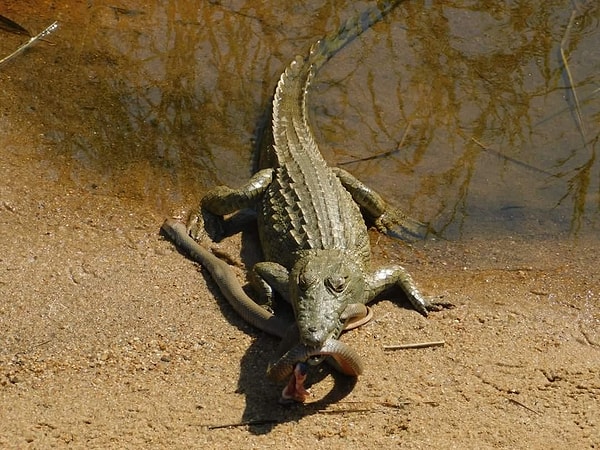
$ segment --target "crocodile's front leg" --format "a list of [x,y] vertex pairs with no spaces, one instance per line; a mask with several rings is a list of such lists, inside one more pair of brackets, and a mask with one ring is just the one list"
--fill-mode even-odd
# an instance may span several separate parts
[[448,302],[438,301],[433,301],[425,298],[421,293],[409,273],[402,266],[396,265],[377,270],[367,278],[367,286],[368,292],[367,299],[367,303],[372,300],[381,293],[393,287],[398,287],[404,292],[415,309],[424,316],[427,316],[429,311],[438,311],[445,308],[452,308],[454,305]]
[[348,192],[352,195],[353,199],[374,222],[379,231],[395,237],[407,240],[413,240],[416,238],[422,238],[427,232],[427,226],[424,224],[410,217],[397,208],[390,205],[375,191],[367,186],[348,172],[339,168],[331,168],[334,172]]
[[272,262],[260,262],[255,264],[252,270],[249,274],[251,283],[259,298],[258,302],[266,308],[272,311],[273,299],[275,292],[279,293],[286,302],[290,303],[288,283],[289,281],[289,271],[282,265]]
[[202,198],[199,211],[190,217],[188,224],[189,233],[194,239],[199,240],[205,230],[213,240],[219,240],[223,235],[223,223],[222,216],[233,213],[242,209],[253,207],[271,183],[273,178],[273,168],[268,168],[260,171],[253,175],[247,183],[241,187],[236,189],[225,186],[219,186],[211,190]]

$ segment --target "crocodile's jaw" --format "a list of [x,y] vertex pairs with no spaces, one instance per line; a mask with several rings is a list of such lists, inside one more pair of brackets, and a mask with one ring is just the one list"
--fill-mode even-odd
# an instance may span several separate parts
[[365,279],[361,265],[357,263],[358,257],[350,252],[329,249],[331,250],[314,250],[306,252],[304,256],[298,260],[290,273],[289,286],[301,342],[310,347],[320,347],[328,338],[338,338],[344,326],[342,315],[349,304],[362,302],[366,294]]

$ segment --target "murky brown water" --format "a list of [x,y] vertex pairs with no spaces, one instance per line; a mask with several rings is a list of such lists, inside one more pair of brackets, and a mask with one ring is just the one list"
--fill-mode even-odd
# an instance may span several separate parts
[[[317,139],[331,164],[340,164],[418,218],[432,222],[438,232],[449,239],[488,233],[539,235],[564,231],[574,235],[597,230],[600,219],[600,163],[597,156],[600,127],[600,9],[596,1],[580,2],[574,13],[571,1],[510,2],[407,2],[336,56],[318,76],[312,96],[311,113]],[[350,2],[194,1],[99,1],[55,7],[49,1],[28,5],[5,1],[0,13],[36,32],[49,25],[48,16],[60,21],[60,29],[49,38],[57,45],[40,44],[0,68],[0,81],[9,96],[3,108],[19,112],[22,128],[39,150],[39,164],[47,165],[48,178],[74,180],[93,191],[148,203],[161,212],[192,207],[203,192],[217,184],[238,184],[252,173],[252,139],[280,72],[291,58],[367,4]],[[1,32],[0,54],[9,54],[25,38]],[[560,53],[561,44],[568,62],[569,75]]]

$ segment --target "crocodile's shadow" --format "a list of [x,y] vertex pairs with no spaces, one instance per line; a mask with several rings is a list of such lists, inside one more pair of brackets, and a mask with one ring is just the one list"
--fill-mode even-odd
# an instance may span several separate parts
[[296,422],[306,416],[319,413],[330,405],[338,402],[350,394],[356,384],[357,379],[343,375],[330,368],[326,363],[310,369],[307,387],[320,382],[328,376],[333,376],[334,386],[324,397],[314,400],[309,398],[309,402],[304,404],[296,403],[285,405],[279,404],[279,399],[283,385],[274,383],[266,378],[265,371],[269,360],[277,348],[277,341],[264,333],[257,338],[247,350],[241,361],[238,383],[238,392],[244,394],[246,399],[245,408],[240,422],[246,424],[250,432],[254,434],[264,434],[268,433],[279,424],[289,422]]
[[[286,406],[279,403],[280,394],[284,386],[270,381],[266,376],[266,369],[270,360],[276,353],[280,339],[262,332],[246,322],[236,313],[223,296],[208,272],[202,270],[209,288],[223,315],[230,324],[255,338],[240,362],[240,372],[236,392],[245,395],[247,401],[239,423],[248,426],[250,431],[255,434],[266,434],[278,424],[298,420],[307,415],[314,414],[347,396],[353,389],[356,383],[356,378],[342,375],[325,364],[310,368],[306,385],[308,387],[321,381],[330,374],[334,380],[334,387],[323,398],[304,404],[295,403]],[[251,268],[261,257],[257,227],[253,215],[246,210],[233,216],[226,221],[225,235],[230,236],[241,231],[242,243],[240,253],[240,259],[247,268]],[[290,307],[279,299],[275,313],[286,316],[293,321],[293,314]],[[246,291],[252,298],[254,294],[251,289]]]

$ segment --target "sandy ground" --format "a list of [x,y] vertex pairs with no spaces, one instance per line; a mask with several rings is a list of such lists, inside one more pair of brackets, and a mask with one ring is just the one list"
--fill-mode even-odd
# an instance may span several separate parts
[[[209,278],[157,234],[164,217],[136,201],[52,181],[47,165],[12,133],[1,147],[0,260],[0,405],[0,447],[7,448],[73,447],[78,448],[179,448],[209,445],[215,448],[297,448],[309,445],[315,448],[391,448],[597,448],[600,444],[600,315],[597,261],[599,241],[522,238],[460,242],[426,241],[410,247],[374,235],[376,263],[403,261],[427,294],[442,295],[457,307],[422,318],[405,304],[384,300],[374,305],[375,321],[342,337],[363,356],[367,369],[354,386],[342,377],[318,373],[309,404],[285,407],[276,404],[280,387],[265,380],[264,369],[278,342],[244,324],[218,294]],[[383,351],[384,345],[444,339],[445,347],[416,350]],[[222,250],[239,260],[239,240],[231,239]],[[2,129],[11,132],[7,120]]]
[[[408,246],[373,233],[374,264],[401,263],[408,268],[426,295],[441,296],[457,307],[422,318],[399,298],[384,299],[373,305],[375,320],[341,338],[361,354],[367,370],[356,382],[326,371],[312,375],[312,396],[307,404],[285,407],[276,403],[282,386],[269,382],[263,373],[278,341],[246,325],[223,300],[209,277],[157,233],[173,203],[183,210],[191,208],[199,195],[172,200],[169,206],[153,204],[144,189],[169,190],[166,174],[159,184],[136,185],[135,172],[152,164],[136,161],[106,184],[99,168],[112,163],[86,160],[82,152],[60,153],[55,144],[64,138],[96,147],[92,134],[120,135],[119,120],[101,119],[117,100],[105,94],[91,68],[111,65],[94,52],[75,58],[63,48],[51,62],[52,86],[67,99],[62,104],[57,93],[43,95],[48,78],[27,77],[45,64],[50,48],[29,52],[0,73],[3,94],[0,106],[0,448],[323,448],[516,448],[531,449],[598,448],[600,444],[600,276],[598,271],[599,235],[555,236],[543,228],[510,237],[485,233],[456,241],[429,240]],[[70,136],[44,135],[51,124],[66,121],[77,124],[83,116],[106,127],[93,130],[86,121]],[[220,245],[220,250],[231,257],[242,280],[245,274],[240,259],[241,238],[235,237]],[[410,350],[383,350],[387,345],[444,340],[444,347]],[[81,64],[84,72],[59,72],[70,61]],[[256,236],[247,232],[242,254],[249,254]],[[37,30],[51,22],[38,17]],[[54,17],[50,2],[45,2],[48,17]],[[130,136],[132,149],[139,136]]]

